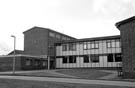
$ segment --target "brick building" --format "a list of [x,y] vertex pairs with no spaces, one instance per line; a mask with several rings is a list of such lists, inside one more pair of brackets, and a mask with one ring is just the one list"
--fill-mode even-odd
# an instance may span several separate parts
[[126,78],[135,78],[135,16],[130,18],[129,18],[120,22],[116,23],[116,27],[120,30],[122,46],[122,59],[123,67],[122,65],[123,71],[123,76]]
[[[19,54],[15,55],[15,70],[30,70],[43,69],[47,69],[47,60],[43,58],[36,56],[24,55]],[[13,61],[14,55],[8,55],[4,56],[0,56],[0,71],[5,71],[14,69],[13,68]]]
[[75,38],[69,36],[58,32],[52,30],[48,28],[34,27],[30,29],[24,32],[23,31],[24,37],[24,54],[27,55],[34,55],[46,58],[48,58],[49,56],[50,60],[50,68],[54,68],[55,66],[55,50],[54,43],[58,42],[59,41],[74,40]]
[[[21,54],[16,55],[16,69],[20,70],[22,69],[26,70],[37,69],[43,69],[47,68],[48,62],[51,69],[52,68],[80,68],[96,67],[100,68],[107,67],[117,67],[117,64],[122,63],[122,68],[123,74],[125,78],[135,78],[135,17],[131,17],[131,18],[124,20],[120,22],[116,23],[116,27],[120,30],[120,35],[116,36],[100,37],[96,38],[78,39],[69,36],[52,30],[47,28],[35,27],[32,28],[24,32],[24,51],[19,51],[17,52]],[[11,69],[13,54],[13,52],[6,56],[0,56],[0,70],[7,70]]]

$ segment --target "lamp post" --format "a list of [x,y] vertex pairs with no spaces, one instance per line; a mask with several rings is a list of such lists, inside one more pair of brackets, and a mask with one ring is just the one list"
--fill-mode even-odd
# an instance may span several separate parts
[[13,69],[13,74],[15,74],[15,51],[16,41],[16,37],[13,35],[10,36],[14,38],[14,53],[13,64],[12,71]]
[[50,70],[50,54],[49,56],[50,52],[49,54],[51,46],[48,46],[48,70]]

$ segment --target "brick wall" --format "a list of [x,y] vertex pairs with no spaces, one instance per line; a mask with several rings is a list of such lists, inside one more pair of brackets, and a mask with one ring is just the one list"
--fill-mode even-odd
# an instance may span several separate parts
[[123,74],[125,78],[135,78],[135,20],[131,20],[133,21],[130,21],[120,25],[119,27],[121,35],[122,45],[122,56],[123,70]]
[[[13,67],[13,57],[0,57],[0,71],[11,71]],[[17,70],[21,70],[20,57],[16,57],[16,61],[15,68]]]
[[30,30],[24,33],[24,52],[25,54],[36,55],[46,55],[48,51],[47,52],[48,48],[47,50],[48,42],[48,30],[47,30],[40,28],[37,27],[33,28]]

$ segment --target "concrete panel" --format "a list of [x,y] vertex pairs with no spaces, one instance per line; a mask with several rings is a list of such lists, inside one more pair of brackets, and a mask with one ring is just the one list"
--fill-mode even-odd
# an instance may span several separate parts
[[103,56],[99,56],[99,61],[100,67],[104,67],[104,63],[103,58],[104,60]]
[[56,58],[56,68],[60,68],[60,59],[62,58]]
[[80,55],[83,55],[84,51],[83,48],[83,44],[80,44]]
[[103,56],[103,63],[104,67],[107,67],[107,56]]
[[84,65],[83,61],[83,57],[80,57],[80,61],[79,59],[80,63],[80,67],[83,67]]

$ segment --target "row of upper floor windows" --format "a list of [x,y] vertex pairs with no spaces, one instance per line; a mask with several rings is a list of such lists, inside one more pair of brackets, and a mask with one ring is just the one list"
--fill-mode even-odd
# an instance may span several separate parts
[[73,39],[59,34],[58,33],[50,32],[49,31],[49,36],[52,37],[62,40],[71,40]]
[[[83,48],[84,50],[95,49],[99,49],[100,47],[99,48],[99,43],[104,43],[101,41],[92,41],[90,42],[83,42],[82,45],[83,43]],[[118,40],[106,40],[106,46],[102,46],[104,47],[111,48],[120,48],[121,46],[121,44],[120,39],[116,39]],[[67,44],[62,44],[62,50],[65,51],[75,51],[77,47],[77,43],[69,43]]]

